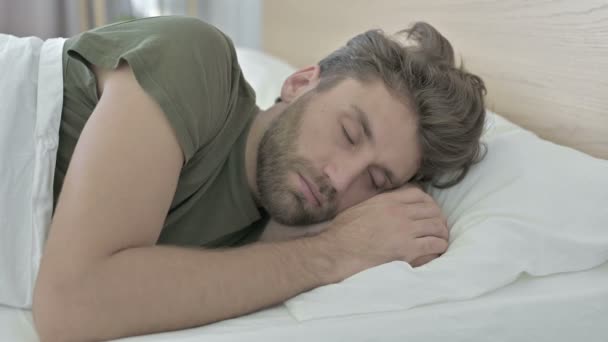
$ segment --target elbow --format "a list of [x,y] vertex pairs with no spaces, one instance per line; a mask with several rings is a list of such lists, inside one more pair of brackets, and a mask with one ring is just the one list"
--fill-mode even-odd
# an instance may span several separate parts
[[60,308],[59,302],[55,296],[49,295],[45,288],[44,292],[40,290],[41,286],[37,283],[32,310],[34,324],[36,331],[41,342],[50,342],[59,341],[63,338],[60,334],[59,336],[61,323],[56,321],[60,318],[59,317],[63,316],[61,312],[57,312]]
[[41,342],[72,341],[83,341],[87,339],[86,336],[80,335],[77,329],[83,326],[83,317],[76,314],[75,296],[65,287],[55,282],[38,279],[34,293],[32,311],[35,327],[39,338]]

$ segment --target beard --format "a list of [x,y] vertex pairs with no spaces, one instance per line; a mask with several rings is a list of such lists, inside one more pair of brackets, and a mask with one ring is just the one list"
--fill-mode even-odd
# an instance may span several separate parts
[[[328,177],[320,174],[309,161],[296,155],[296,142],[299,137],[302,117],[305,109],[313,94],[311,92],[304,95],[286,107],[283,113],[273,120],[261,140],[258,148],[256,174],[256,181],[258,189],[260,202],[273,219],[284,225],[309,225],[331,219],[337,215],[336,191],[331,185]],[[312,205],[297,188],[289,184],[289,174],[299,174],[305,175],[310,181],[316,185],[321,195],[320,206]]]

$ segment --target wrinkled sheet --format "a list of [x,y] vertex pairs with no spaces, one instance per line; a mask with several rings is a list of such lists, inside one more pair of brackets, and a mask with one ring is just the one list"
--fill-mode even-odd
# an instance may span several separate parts
[[[414,341],[437,342],[514,342],[569,342],[573,341],[606,342],[608,335],[608,263],[587,271],[559,274],[542,277],[523,276],[513,283],[496,291],[470,300],[440,303],[399,311],[351,315],[333,318],[299,321],[292,317],[283,305],[246,316],[196,328],[116,340],[123,342],[158,342],[162,341],[183,342],[217,342],[240,341],[260,342],[277,341],[303,342],[318,341],[346,341],[353,342],[374,341],[393,342]],[[26,310],[14,309],[0,306],[0,341],[25,342],[37,342],[38,338],[33,328],[31,313]]]

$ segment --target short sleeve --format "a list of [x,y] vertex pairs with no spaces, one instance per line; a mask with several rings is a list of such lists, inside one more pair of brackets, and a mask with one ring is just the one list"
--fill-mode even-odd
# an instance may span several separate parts
[[195,18],[169,16],[140,19],[114,24],[83,33],[71,39],[67,52],[69,57],[78,59],[89,65],[93,64],[105,68],[117,68],[121,61],[126,61],[132,69],[139,84],[159,104],[176,133],[187,163],[197,151],[212,141],[224,122],[234,96],[233,77],[234,66],[237,62],[232,44],[227,37],[214,27]]

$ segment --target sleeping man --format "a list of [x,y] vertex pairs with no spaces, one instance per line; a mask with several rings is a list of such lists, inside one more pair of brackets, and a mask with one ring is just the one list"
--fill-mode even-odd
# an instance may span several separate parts
[[[268,110],[260,110],[238,64],[232,42],[217,29],[191,17],[157,17],[119,23],[89,31],[67,40],[63,49],[64,95],[54,184],[55,206],[51,227],[35,289],[33,308],[35,323],[42,341],[77,341],[100,340],[197,326],[263,309],[318,286],[338,282],[362,270],[394,260],[403,260],[416,267],[439,257],[448,247],[448,228],[437,204],[420,189],[424,185],[446,187],[458,183],[480,156],[480,139],[484,118],[484,85],[480,78],[456,67],[451,44],[429,25],[421,22],[393,37],[373,30],[359,35],[315,65],[298,70],[284,81],[278,102]],[[408,45],[397,42],[400,35],[410,39]]]

